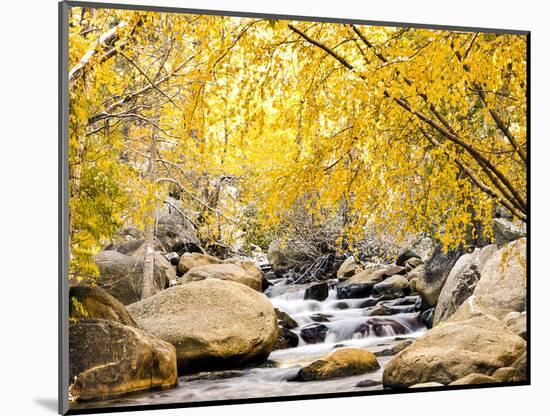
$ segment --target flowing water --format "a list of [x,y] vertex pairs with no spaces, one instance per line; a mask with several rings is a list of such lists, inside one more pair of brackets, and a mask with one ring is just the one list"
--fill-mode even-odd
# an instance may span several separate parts
[[[412,296],[378,303],[387,307],[391,315],[372,316],[374,306],[364,307],[376,303],[372,298],[352,299],[337,299],[336,290],[330,289],[328,298],[322,301],[304,299],[305,290],[295,290],[294,286],[277,287],[270,297],[273,306],[291,316],[299,326],[291,331],[300,336],[298,347],[273,351],[265,364],[242,369],[200,373],[180,377],[178,386],[171,389],[142,392],[99,402],[84,402],[77,404],[75,408],[88,408],[193,402],[250,398],[256,398],[376,390],[382,389],[382,374],[384,366],[391,356],[378,356],[381,369],[363,375],[323,381],[298,382],[289,380],[296,376],[300,368],[340,348],[350,347],[365,348],[374,353],[390,348],[402,340],[415,338],[427,331],[419,318],[417,298]],[[314,325],[326,325],[325,341],[313,344],[306,343],[300,334],[302,329]],[[374,381],[370,387],[356,387],[357,383],[364,380]]]

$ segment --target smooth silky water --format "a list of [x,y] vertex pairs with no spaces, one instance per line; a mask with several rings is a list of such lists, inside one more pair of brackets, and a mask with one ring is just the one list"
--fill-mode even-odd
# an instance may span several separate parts
[[[288,286],[290,291],[270,297],[273,306],[289,314],[299,326],[292,331],[301,338],[297,347],[273,351],[265,364],[235,370],[213,371],[200,373],[180,377],[178,386],[170,389],[156,390],[130,394],[110,400],[77,403],[73,408],[77,409],[209,401],[237,399],[318,394],[375,390],[381,390],[383,368],[391,356],[378,357],[381,368],[376,371],[357,376],[321,381],[299,382],[289,380],[296,376],[300,368],[340,348],[365,348],[372,352],[390,348],[401,340],[416,338],[426,331],[416,312],[411,312],[411,306],[391,306],[396,314],[380,316],[369,316],[369,308],[359,308],[369,298],[337,300],[335,289],[330,289],[328,298],[323,301],[303,300],[305,290],[293,290],[292,286]],[[324,342],[315,344],[307,344],[300,336],[301,328],[316,323],[324,325],[328,328]],[[369,387],[356,387],[357,383],[364,380],[371,380],[379,384]],[[320,323],[310,317],[321,313],[329,321]],[[341,309],[344,303],[348,305],[346,309]]]

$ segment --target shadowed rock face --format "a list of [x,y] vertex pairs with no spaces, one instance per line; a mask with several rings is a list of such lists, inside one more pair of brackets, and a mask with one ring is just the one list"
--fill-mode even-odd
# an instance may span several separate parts
[[301,369],[295,381],[312,381],[332,379],[342,377],[348,377],[362,374],[379,369],[380,367],[376,357],[373,353],[363,349],[346,348],[338,350],[326,357],[316,361]]
[[[100,272],[100,276],[96,280],[98,285],[107,291],[121,302],[126,305],[140,300],[140,290],[144,263],[142,258],[132,256],[128,256],[113,250],[106,250],[98,253],[94,258]],[[175,279],[175,272],[173,268],[163,255],[159,253],[155,253],[154,280],[154,293],[158,292],[169,286],[169,282]]]
[[449,319],[449,321],[458,321],[484,314],[489,314],[503,320],[510,312],[524,312],[526,307],[526,284],[527,278],[526,239],[522,238],[506,245],[490,255],[482,269],[480,278],[472,294],[457,310]]
[[383,376],[384,385],[392,387],[408,387],[419,383],[432,382],[447,384],[473,373],[478,373],[489,375],[499,368],[511,365],[522,355],[527,345],[524,340],[512,332],[499,320],[491,316],[486,315],[459,322],[445,323],[430,330],[387,363]]
[[178,367],[182,374],[186,372],[230,368],[263,361],[268,357],[278,337],[279,333],[276,314],[269,300],[262,294],[242,284],[218,279],[207,279],[170,288],[149,298],[129,306],[128,310],[140,328],[174,345],[177,351]]
[[[75,286],[70,288],[69,299],[70,317],[79,319],[86,318],[91,318],[107,320],[120,323],[129,326],[138,327],[125,308],[124,305],[106,291],[98,287],[84,286]],[[76,309],[71,299],[74,298],[84,306],[86,316],[83,316],[80,311]]]
[[481,276],[481,271],[487,261],[497,249],[496,245],[490,245],[481,249],[477,248],[471,253],[467,253],[460,257],[453,267],[447,278],[439,296],[434,315],[434,325],[436,325],[441,321],[447,320],[474,291],[477,284]]
[[462,254],[462,250],[458,249],[443,253],[441,246],[437,246],[431,258],[426,263],[424,267],[425,272],[417,276],[416,290],[422,297],[429,306],[435,306],[438,300],[439,295],[451,270],[459,258]]
[[80,400],[104,399],[127,393],[151,388],[177,385],[178,381],[176,363],[176,351],[172,345],[133,327],[110,321],[94,319],[86,319],[71,325],[69,329],[70,340],[69,351],[69,368],[71,385],[69,389],[72,396]]

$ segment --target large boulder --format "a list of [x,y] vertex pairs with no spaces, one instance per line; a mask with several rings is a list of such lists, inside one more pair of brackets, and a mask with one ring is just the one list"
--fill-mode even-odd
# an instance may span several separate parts
[[260,292],[262,291],[263,275],[252,274],[239,265],[233,264],[210,264],[208,265],[194,267],[185,274],[182,278],[177,281],[181,284],[185,284],[207,279],[217,279],[231,281],[245,285]]
[[339,349],[323,359],[317,360],[306,366],[300,369],[295,381],[314,381],[323,380],[360,375],[380,368],[379,364],[375,355],[368,350],[352,348],[346,348],[344,349]]
[[71,318],[76,319],[92,318],[112,321],[134,327],[138,327],[125,308],[123,304],[105,290],[98,287],[86,286],[72,286],[69,291],[69,314]]
[[475,373],[490,375],[498,368],[512,365],[522,355],[526,347],[525,341],[511,331],[499,320],[491,316],[485,315],[465,321],[441,324],[429,331],[387,363],[383,375],[383,381],[386,386],[393,387],[406,387],[425,382],[437,382],[445,385],[470,374]]
[[[100,272],[100,276],[96,279],[97,285],[106,290],[125,305],[141,300],[140,290],[143,273],[144,262],[142,258],[138,258],[134,256],[128,256],[113,250],[106,250],[98,253],[94,258]],[[153,284],[153,289],[154,293],[158,292],[168,287],[171,280],[175,280],[175,272],[173,268],[163,255],[159,253],[155,253]]]
[[440,293],[434,315],[434,326],[440,322],[448,319],[473,292],[480,278],[482,268],[490,257],[497,249],[495,244],[484,247],[483,249],[476,248],[472,253],[467,253],[461,256],[455,264],[450,272]]
[[462,249],[451,250],[445,253],[440,245],[436,247],[431,258],[425,263],[425,272],[416,276],[417,280],[416,285],[416,290],[421,296],[428,306],[432,306],[436,305],[440,293],[451,270],[456,262],[462,254]]
[[261,362],[268,357],[279,335],[279,331],[276,314],[268,298],[262,294],[244,285],[229,281],[217,279],[207,279],[176,286],[129,306],[128,310],[140,328],[174,345],[177,353],[178,368],[185,372],[236,367],[251,363]]
[[191,269],[195,267],[213,264],[219,264],[223,262],[215,257],[211,256],[207,254],[199,253],[185,253],[180,257],[177,269],[180,276],[182,276],[186,273]]
[[481,276],[470,298],[461,305],[449,319],[455,321],[467,319],[472,316],[483,314],[489,314],[502,319],[511,312],[524,312],[526,307],[526,284],[527,280],[526,247],[526,239],[522,238],[506,245],[494,252],[487,260],[481,272]]
[[177,385],[178,379],[176,364],[176,351],[172,345],[133,327],[107,320],[85,319],[69,326],[69,378],[71,382],[69,392],[73,400],[101,400],[127,393],[158,387],[165,387]]

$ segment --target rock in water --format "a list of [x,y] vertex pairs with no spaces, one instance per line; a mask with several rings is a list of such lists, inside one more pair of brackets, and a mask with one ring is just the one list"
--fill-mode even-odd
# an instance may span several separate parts
[[487,261],[496,250],[496,245],[489,245],[482,249],[476,248],[473,252],[462,255],[454,265],[447,278],[439,296],[437,306],[434,315],[434,325],[449,318],[473,292],[480,278],[482,269]]
[[453,321],[463,320],[481,314],[489,314],[501,319],[505,318],[510,312],[524,312],[526,307],[526,284],[527,280],[526,239],[522,238],[506,245],[493,253],[486,262],[481,272],[481,276],[471,297],[461,305],[449,319]]
[[426,262],[423,273],[413,276],[417,279],[416,286],[416,290],[422,297],[429,306],[435,306],[438,300],[439,295],[453,266],[462,254],[462,250],[452,250],[444,254],[441,246],[437,246],[431,258]]
[[421,319],[425,326],[429,329],[433,327],[433,323],[434,315],[435,308],[431,308],[426,310],[421,314]]
[[263,275],[253,274],[250,273],[241,266],[234,264],[208,264],[210,265],[199,266],[195,266],[185,274],[182,278],[177,281],[181,284],[189,284],[187,283],[208,279],[217,279],[231,281],[245,285],[257,291],[262,292]]
[[279,335],[276,343],[272,350],[292,348],[298,346],[299,342],[299,337],[293,332],[285,328],[281,327],[279,329]]
[[409,283],[407,279],[403,276],[399,275],[395,275],[373,286],[373,295],[380,298],[385,299],[395,299],[401,297],[407,296],[410,292]]
[[[127,326],[138,327],[127,311],[122,303],[115,298],[106,291],[98,287],[84,286],[75,286],[70,288],[69,295],[69,314],[71,318],[81,319],[86,318],[91,318],[107,320],[120,323]],[[80,311],[71,299],[75,299],[84,307],[84,311]]]
[[[94,258],[100,272],[100,276],[96,280],[98,285],[106,290],[125,305],[135,302],[141,299],[140,294],[141,281],[143,276],[143,259],[132,256],[127,256],[118,252],[110,250],[106,250],[98,253]],[[175,272],[166,258],[159,253],[155,253],[154,270],[154,294],[168,287],[171,280],[175,279]]]
[[325,380],[343,377],[348,377],[362,374],[379,369],[380,367],[375,355],[368,351],[363,349],[347,348],[337,350],[325,358],[315,361],[307,366],[300,369],[296,381],[310,381]]
[[305,291],[304,298],[306,300],[311,299],[319,301],[323,301],[328,297],[329,289],[328,284],[325,282],[309,286]]
[[194,267],[199,266],[203,266],[213,264],[219,264],[223,262],[215,257],[211,256],[207,254],[198,253],[194,252],[195,253],[185,253],[180,257],[178,265],[178,272],[180,276],[182,276]]
[[296,321],[289,315],[285,312],[281,310],[277,309],[275,309],[276,315],[279,321],[279,325],[284,328],[289,329],[294,329],[298,327],[298,325]]
[[315,323],[317,324],[312,324],[302,328],[300,332],[301,337],[306,343],[311,344],[324,342],[326,335],[328,331],[328,327],[325,325]]
[[372,292],[373,285],[368,283],[354,284],[347,284],[347,281],[346,284],[336,288],[337,292],[337,299],[357,299],[366,298],[370,296]]
[[438,382],[446,385],[456,380],[473,373],[491,374],[498,368],[508,366],[515,362],[525,351],[526,345],[524,340],[512,332],[499,320],[491,316],[486,315],[459,322],[444,323],[430,330],[387,363],[383,375],[384,385],[391,387],[406,387],[425,382]]
[[93,319],[84,319],[75,324],[71,324],[69,330],[69,367],[70,393],[76,400],[101,400],[127,393],[151,388],[177,385],[176,351],[172,345],[133,327],[110,321]]
[[208,279],[170,288],[154,296],[129,306],[128,310],[140,328],[176,346],[178,369],[182,372],[232,368],[264,361],[269,355],[279,335],[276,314],[270,302],[266,296],[242,284],[218,279]]

